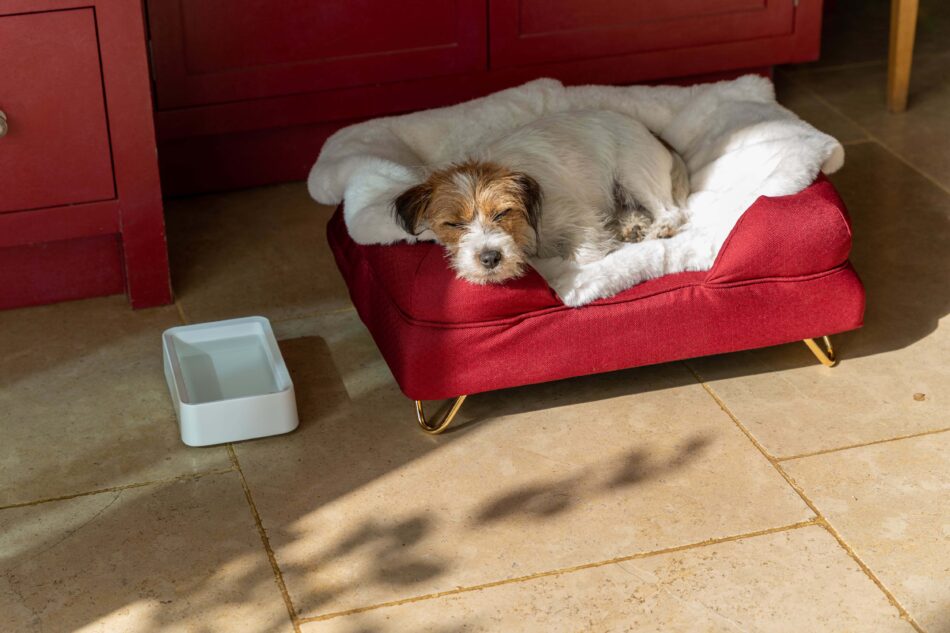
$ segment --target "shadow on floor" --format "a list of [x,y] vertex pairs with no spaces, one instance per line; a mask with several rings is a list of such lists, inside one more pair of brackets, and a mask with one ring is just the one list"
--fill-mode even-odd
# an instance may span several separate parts
[[875,143],[853,146],[848,149],[848,165],[833,178],[849,208],[853,222],[854,242],[852,259],[867,290],[867,307],[864,329],[840,337],[845,357],[873,355],[910,346],[926,337],[937,328],[938,321],[950,312],[950,219],[950,196]]
[[[906,348],[921,342],[936,330],[940,320],[950,312],[950,205],[950,196],[878,144],[872,142],[848,145],[846,166],[831,178],[849,208],[854,238],[851,259],[866,289],[867,303],[863,328],[831,337],[841,363],[847,363],[849,358],[872,356]],[[792,343],[784,346],[738,353],[750,356],[755,362],[717,364],[717,378],[728,378],[809,366],[817,362],[804,345]],[[826,297],[830,304],[835,297]]]

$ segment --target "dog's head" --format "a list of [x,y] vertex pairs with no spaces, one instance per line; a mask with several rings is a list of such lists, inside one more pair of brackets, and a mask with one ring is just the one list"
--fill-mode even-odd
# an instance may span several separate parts
[[529,176],[492,163],[470,161],[435,172],[423,183],[406,191],[394,200],[396,220],[410,233],[417,234],[424,228],[430,229],[447,250],[451,264],[460,277],[476,283],[498,283],[523,275],[528,256],[536,252],[538,227],[541,213],[541,191],[537,182]]

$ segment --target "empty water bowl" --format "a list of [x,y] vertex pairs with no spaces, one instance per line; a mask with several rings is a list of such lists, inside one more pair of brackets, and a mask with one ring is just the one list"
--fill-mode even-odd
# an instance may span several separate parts
[[249,317],[170,328],[163,333],[163,346],[165,375],[178,417],[183,443],[193,446],[202,446],[269,436],[288,432],[297,427],[298,422],[293,385],[268,320],[262,317]]

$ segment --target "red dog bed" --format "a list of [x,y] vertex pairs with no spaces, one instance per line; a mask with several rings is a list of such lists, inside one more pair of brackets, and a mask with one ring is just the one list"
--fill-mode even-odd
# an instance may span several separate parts
[[[822,176],[799,194],[775,198],[761,197],[743,214],[722,247],[711,271],[674,274],[648,281],[616,295],[579,308],[565,307],[536,271],[505,285],[478,286],[456,278],[438,244],[357,245],[348,235],[340,207],[328,224],[328,239],[355,306],[405,395],[416,401],[418,420],[426,432],[437,433],[447,426],[467,394],[701,356],[805,340],[823,363],[834,365],[833,351],[826,337],[824,351],[812,339],[861,327],[865,304],[864,288],[848,259],[851,243],[850,223],[843,203],[830,182]],[[445,416],[437,424],[426,421],[420,400],[458,398]]]

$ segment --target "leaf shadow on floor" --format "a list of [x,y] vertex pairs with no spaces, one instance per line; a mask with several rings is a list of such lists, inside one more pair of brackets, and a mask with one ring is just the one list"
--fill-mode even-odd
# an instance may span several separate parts
[[[294,381],[301,425],[293,434],[234,445],[266,531],[293,600],[306,617],[363,606],[363,593],[405,598],[454,588],[445,578],[458,566],[451,549],[439,549],[441,516],[435,511],[403,513],[394,498],[392,514],[360,520],[341,517],[340,529],[315,531],[306,523],[315,512],[416,460],[449,446],[507,415],[689,384],[693,378],[682,368],[660,370],[661,380],[646,378],[653,370],[634,370],[482,395],[461,415],[462,429],[436,438],[422,434],[414,425],[412,406],[398,391],[374,349],[366,358],[332,351],[325,337],[309,335],[281,341],[282,352]],[[248,617],[242,630],[270,633],[289,629],[272,569],[243,496],[238,473],[227,472],[0,511],[0,530],[15,540],[0,562],[0,611],[14,614],[18,631],[78,630],[128,611],[142,630],[163,630],[184,626],[199,633],[215,631],[223,618]],[[692,437],[671,456],[656,457],[644,443],[601,467],[567,470],[564,476],[523,490],[505,488],[502,482],[486,487],[486,495],[467,501],[477,522],[498,524],[521,515],[534,520],[552,519],[588,498],[620,493],[650,478],[663,477],[701,455],[710,438]],[[117,447],[109,441],[83,443],[61,472],[97,462]],[[373,624],[373,631],[401,630],[399,623]],[[265,501],[278,489],[290,490],[275,504]],[[466,622],[444,624],[443,631],[464,630]],[[365,618],[353,616],[344,625],[360,627]],[[352,399],[353,381],[359,379],[362,395]],[[351,349],[336,339],[337,349]],[[40,476],[56,476],[51,468]]]
[[675,454],[658,459],[652,456],[648,450],[636,448],[600,467],[586,467],[558,480],[543,482],[505,492],[482,504],[474,518],[474,525],[493,523],[518,515],[528,518],[548,519],[564,512],[581,502],[591,502],[602,496],[609,495],[628,487],[673,473],[700,456],[711,440],[706,435],[694,435],[675,450]]

